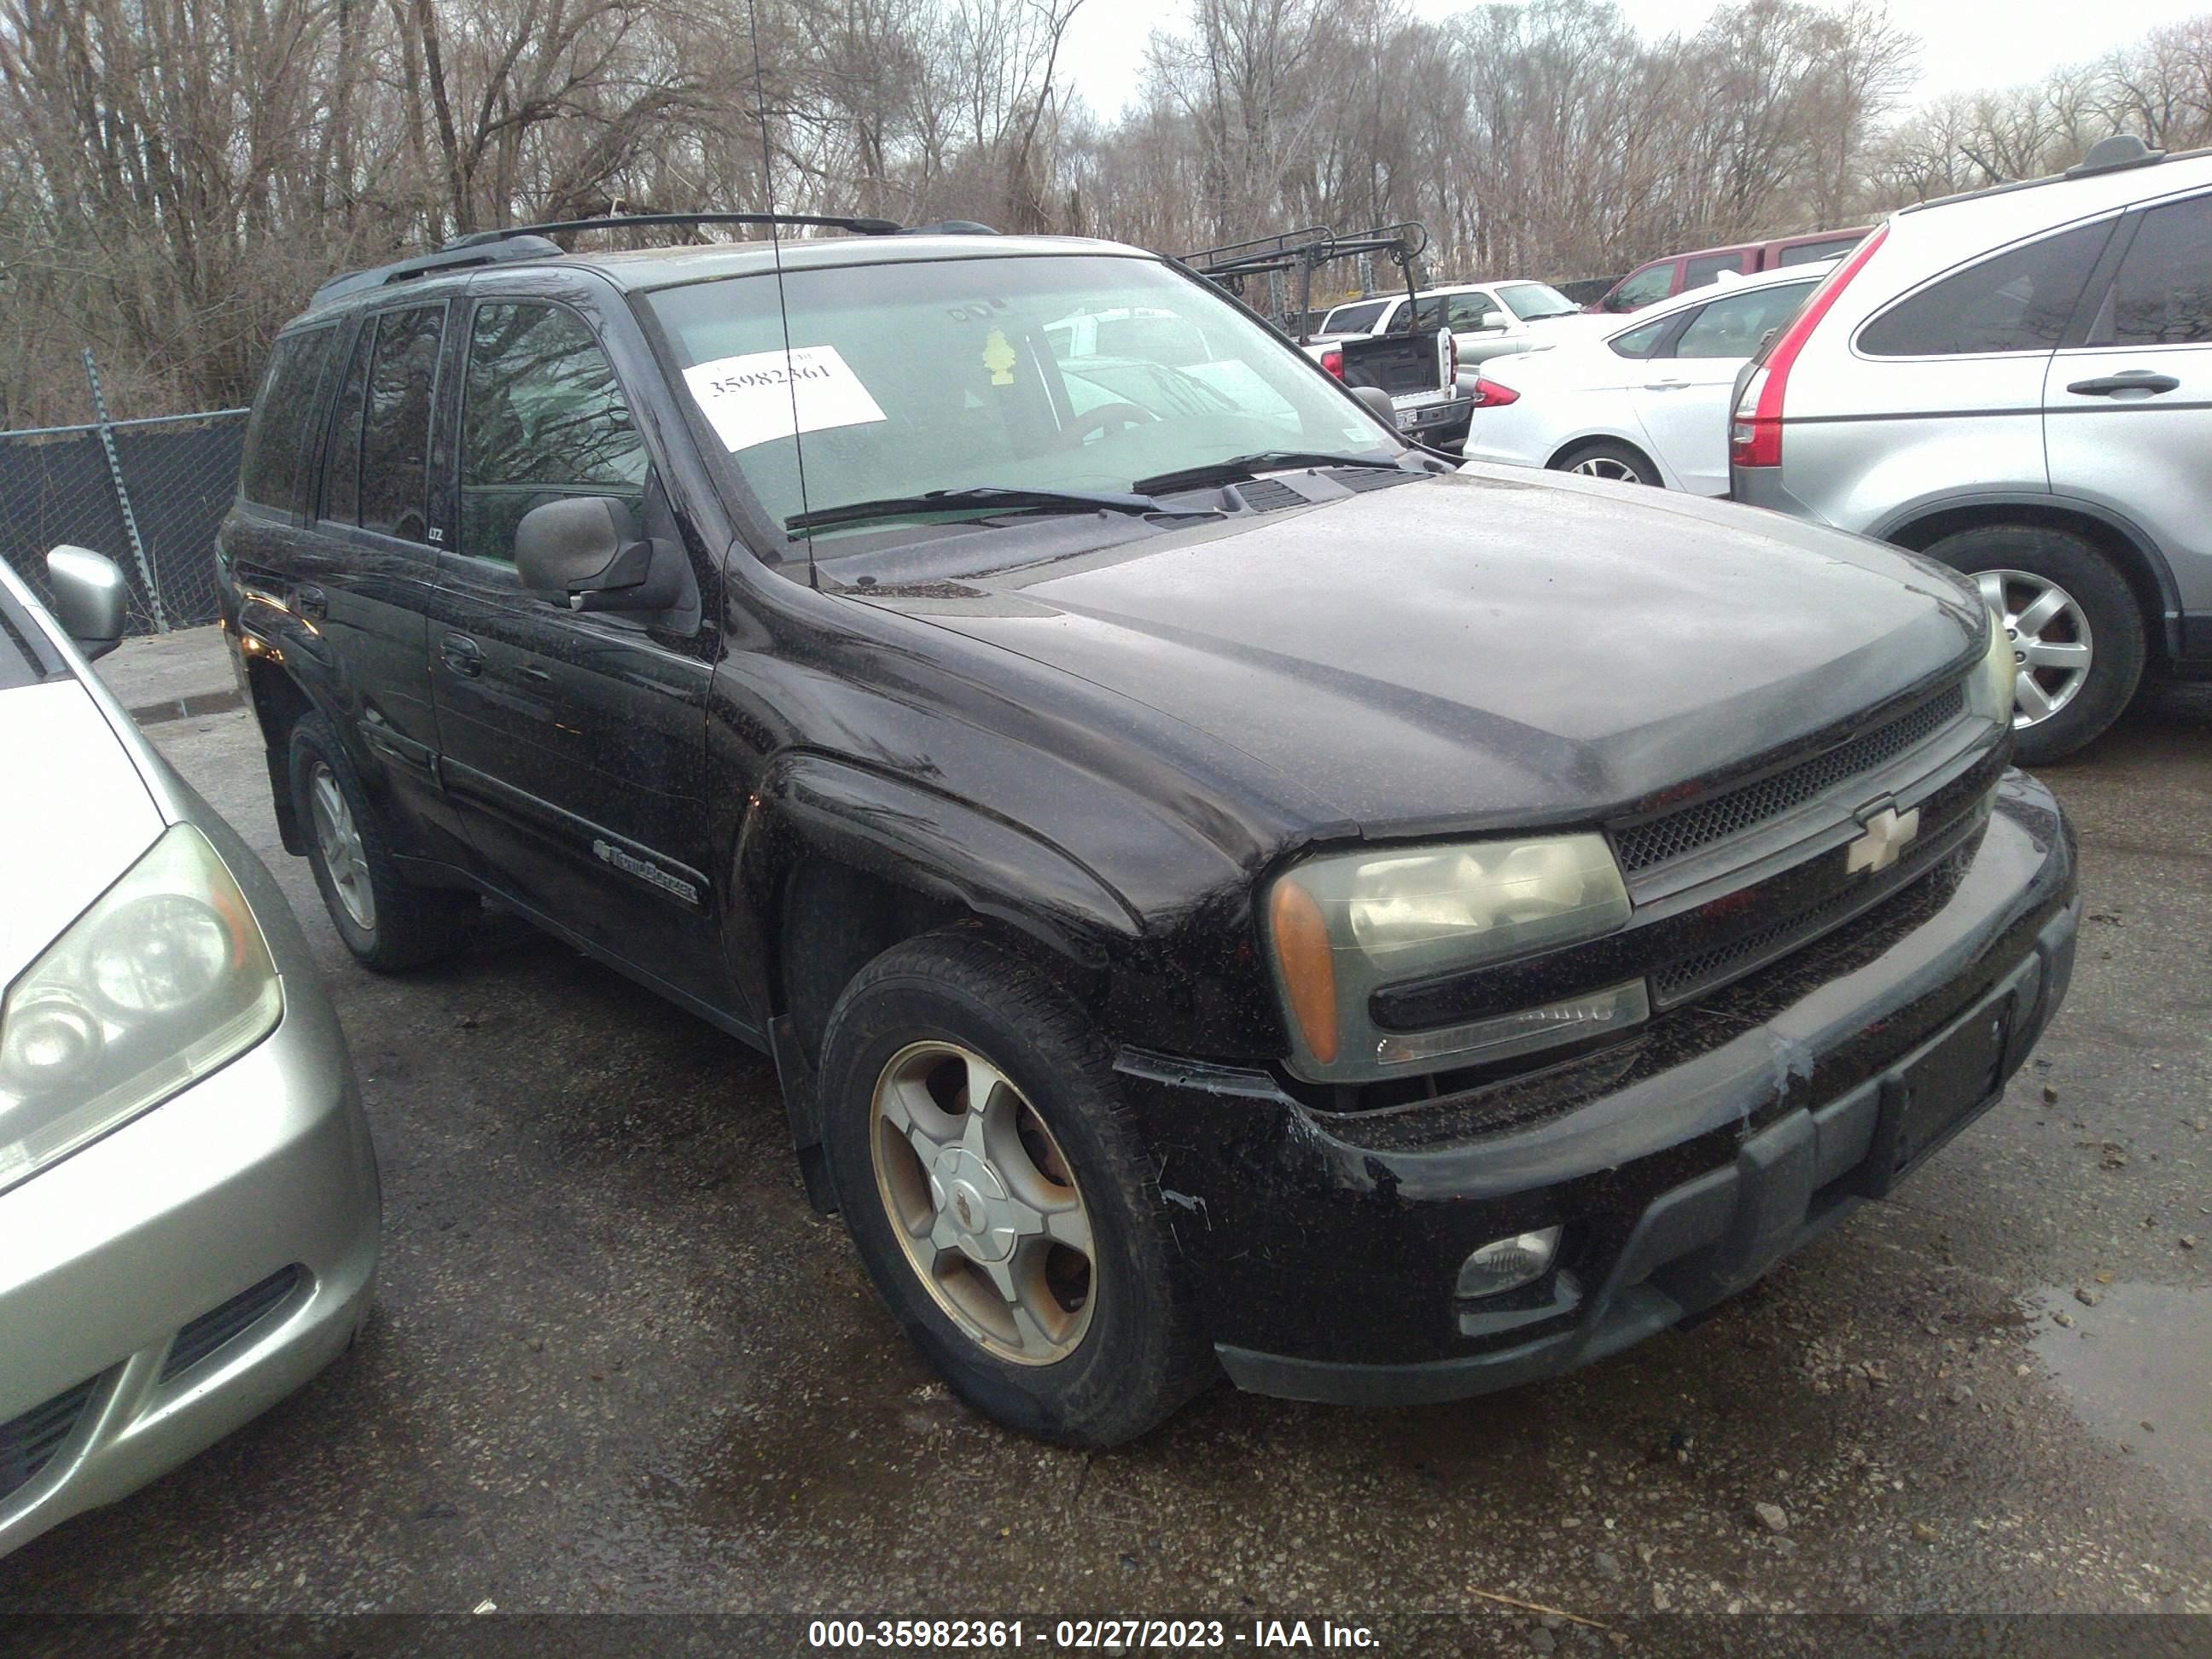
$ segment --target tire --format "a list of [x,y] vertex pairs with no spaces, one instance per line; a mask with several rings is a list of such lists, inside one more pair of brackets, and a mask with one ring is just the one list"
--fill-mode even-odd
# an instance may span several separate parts
[[2029,659],[2021,663],[2022,690],[2015,707],[2015,753],[2025,764],[2041,765],[2078,751],[2108,728],[2131,700],[2144,671],[2148,647],[2143,616],[2128,580],[2090,542],[2067,531],[2008,523],[1979,527],[1942,538],[1925,550],[1931,558],[1979,580],[1986,600],[2011,623],[2035,621],[2036,600],[2054,592],[2061,602],[2054,615],[2016,643],[2027,657],[2051,657],[2086,644],[2089,653],[2085,671]]
[[[824,1034],[820,1080],[826,1152],[842,1213],[878,1290],[908,1337],[972,1407],[1011,1428],[1058,1444],[1100,1449],[1127,1442],[1163,1422],[1216,1375],[1164,1209],[1114,1082],[1109,1046],[1065,992],[972,929],[958,927],[894,945],[859,973],[832,1009]],[[995,1071],[981,1118],[965,1109],[979,1066]],[[1048,1199],[1053,1209],[1019,1215],[1007,1196]],[[992,1257],[1014,1296],[998,1287],[981,1258]]]
[[1656,465],[1644,454],[1630,445],[1608,440],[1580,444],[1554,459],[1550,469],[1625,483],[1632,483],[1663,489],[1663,480]]
[[467,943],[481,908],[473,894],[410,887],[397,870],[386,829],[365,793],[346,750],[325,716],[303,714],[292,727],[287,755],[295,812],[308,842],[307,857],[324,902],[341,939],[362,964],[379,972],[403,971],[447,956]]

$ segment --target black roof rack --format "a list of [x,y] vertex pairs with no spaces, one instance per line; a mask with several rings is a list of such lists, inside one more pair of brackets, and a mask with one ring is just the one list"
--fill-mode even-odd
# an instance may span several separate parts
[[596,229],[711,225],[785,225],[848,230],[859,235],[898,234],[902,228],[895,221],[866,217],[750,212],[681,212],[604,216],[497,228],[468,234],[447,241],[441,252],[483,246],[511,238],[535,235],[542,237]]
[[450,245],[435,252],[340,275],[319,285],[309,304],[312,308],[349,294],[441,272],[520,260],[560,256],[563,250],[544,236],[518,236],[500,241],[460,247]]
[[614,215],[501,228],[458,235],[431,252],[343,274],[323,283],[315,292],[310,307],[355,293],[436,273],[514,261],[562,257],[566,251],[550,239],[551,235],[595,229],[730,224],[751,226],[780,225],[842,229],[865,235],[946,234],[995,235],[992,228],[969,221],[947,221],[939,224],[906,228],[892,221],[871,217],[733,212]]
[[2212,155],[2212,148],[2179,152],[2154,149],[2135,134],[2114,134],[2097,142],[2081,162],[2062,173],[2026,179],[2009,180],[1908,204],[1896,211],[1902,214],[2080,179],[2171,161],[2195,160]]

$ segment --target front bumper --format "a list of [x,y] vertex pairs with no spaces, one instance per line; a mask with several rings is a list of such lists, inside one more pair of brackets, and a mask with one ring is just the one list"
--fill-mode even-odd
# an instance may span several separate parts
[[[305,963],[303,945],[285,969],[285,1016],[270,1037],[205,1079],[0,1197],[0,1556],[76,1513],[118,1499],[188,1458],[301,1386],[349,1343],[371,1303],[380,1209],[375,1164],[351,1066],[335,1015]],[[282,962],[297,928],[256,905]]]
[[[1401,1404],[1458,1398],[1556,1374],[1612,1353],[1735,1294],[1869,1197],[1879,1196],[1996,1099],[2060,1005],[2070,974],[2078,911],[2070,831],[2042,786],[2011,774],[1984,835],[1957,863],[1827,938],[1709,998],[1661,1017],[1633,1043],[1509,1082],[1375,1114],[1331,1115],[1293,1101],[1266,1075],[1123,1054],[1122,1084],[1150,1145],[1161,1194],[1231,1380],[1254,1391],[1340,1403]],[[1527,1294],[1466,1303],[1455,1298],[1459,1264],[1478,1246],[1506,1234],[1557,1224],[1566,1229],[1559,1268]]]

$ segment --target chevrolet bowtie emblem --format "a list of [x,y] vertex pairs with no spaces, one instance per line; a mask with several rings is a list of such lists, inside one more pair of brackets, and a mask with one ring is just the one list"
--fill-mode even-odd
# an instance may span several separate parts
[[1863,834],[1847,845],[1846,875],[1859,872],[1879,873],[1896,862],[1903,849],[1917,836],[1920,814],[1917,807],[1901,815],[1892,807],[1885,807],[1865,820]]

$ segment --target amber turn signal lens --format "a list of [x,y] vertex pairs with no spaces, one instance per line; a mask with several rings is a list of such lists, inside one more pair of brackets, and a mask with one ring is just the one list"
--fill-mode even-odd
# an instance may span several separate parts
[[1339,1046],[1334,957],[1327,924],[1317,902],[1293,880],[1285,878],[1275,883],[1270,902],[1271,934],[1291,1010],[1313,1060],[1325,1066],[1335,1061]]

